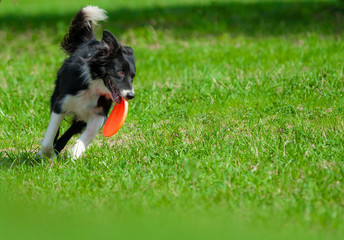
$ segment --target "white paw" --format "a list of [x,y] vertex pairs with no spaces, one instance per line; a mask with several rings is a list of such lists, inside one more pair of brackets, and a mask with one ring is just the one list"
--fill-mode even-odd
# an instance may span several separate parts
[[85,152],[86,148],[86,147],[85,143],[81,140],[80,139],[76,141],[76,143],[71,150],[71,156],[73,160],[77,159],[78,158]]
[[41,150],[38,152],[38,156],[43,159],[46,158],[53,158],[57,156],[54,151],[53,147],[51,146],[42,146]]

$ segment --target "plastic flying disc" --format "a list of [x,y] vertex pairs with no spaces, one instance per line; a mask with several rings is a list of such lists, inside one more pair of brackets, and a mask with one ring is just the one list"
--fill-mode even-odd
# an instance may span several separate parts
[[115,104],[106,122],[105,123],[103,130],[103,136],[108,137],[112,136],[119,131],[126,119],[128,111],[128,101],[124,99],[121,100],[123,101],[119,104]]

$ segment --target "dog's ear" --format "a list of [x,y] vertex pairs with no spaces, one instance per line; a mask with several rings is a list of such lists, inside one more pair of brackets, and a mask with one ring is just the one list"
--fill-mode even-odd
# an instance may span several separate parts
[[116,54],[119,49],[120,49],[121,45],[116,38],[112,33],[106,30],[104,30],[103,33],[102,41],[103,45],[107,48],[107,55],[111,55],[112,56]]

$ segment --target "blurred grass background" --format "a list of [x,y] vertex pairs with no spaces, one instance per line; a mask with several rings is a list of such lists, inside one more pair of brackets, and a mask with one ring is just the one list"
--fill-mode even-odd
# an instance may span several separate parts
[[[86,238],[159,239],[194,238],[205,239],[228,238],[343,239],[344,194],[343,183],[344,166],[343,109],[343,32],[344,6],[341,1],[211,1],[207,0],[125,1],[24,1],[14,0],[0,2],[0,197],[0,233],[7,239],[67,239]],[[66,151],[59,160],[52,162],[39,162],[35,157],[49,120],[49,101],[57,71],[66,56],[60,49],[59,44],[76,12],[89,3],[108,10],[109,19],[95,30],[99,37],[103,28],[111,31],[125,44],[134,47],[137,63],[137,76],[134,83],[137,97],[130,103],[129,116],[121,131],[113,137],[106,139],[99,134],[81,161],[71,162]]]

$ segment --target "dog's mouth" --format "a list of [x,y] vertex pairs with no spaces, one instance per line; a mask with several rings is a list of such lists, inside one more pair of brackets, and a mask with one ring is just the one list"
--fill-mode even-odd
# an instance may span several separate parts
[[110,79],[108,81],[111,92],[111,94],[112,100],[118,104],[120,104],[122,101],[122,99],[119,94],[115,87],[113,85]]

